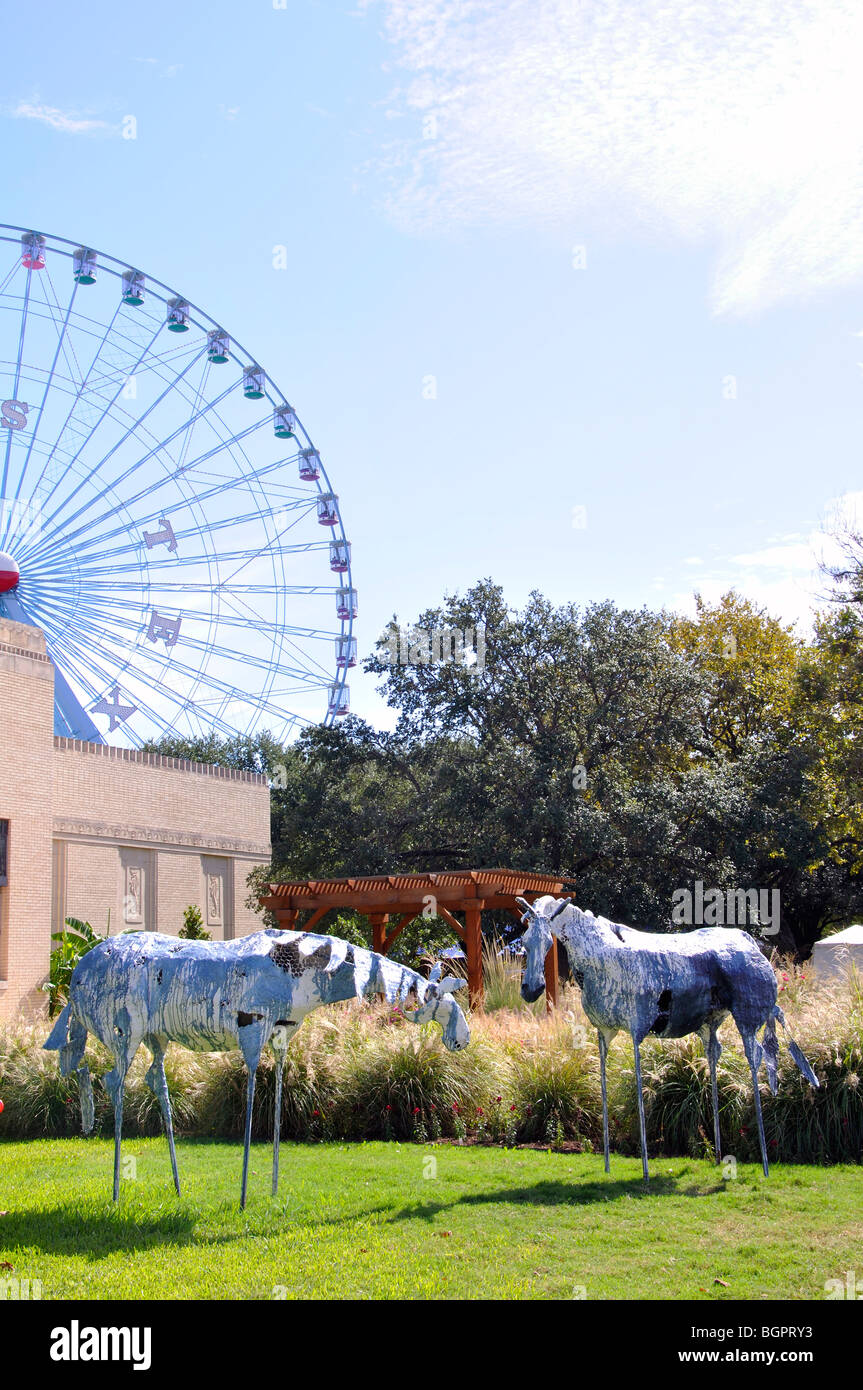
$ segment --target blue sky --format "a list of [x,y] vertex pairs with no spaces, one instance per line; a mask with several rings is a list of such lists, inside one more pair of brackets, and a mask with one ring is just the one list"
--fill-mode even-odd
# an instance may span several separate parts
[[[296,406],[328,465],[353,545],[362,655],[394,611],[407,621],[444,594],[491,574],[516,605],[535,587],[557,602],[614,598],[619,604],[686,607],[695,588],[714,598],[733,584],[788,619],[805,621],[819,581],[812,571],[821,527],[839,498],[847,513],[860,501],[863,222],[859,55],[863,18],[851,3],[756,0],[710,8],[684,0],[625,5],[622,0],[381,0],[349,7],[323,0],[241,0],[122,6],[89,0],[82,6],[43,5],[38,24],[21,9],[5,26],[2,219],[91,244],[175,286],[244,342]],[[369,680],[352,672],[352,708],[375,720],[387,717]],[[273,268],[273,247],[287,247],[287,271]],[[122,138],[127,116],[137,124],[135,140]]]

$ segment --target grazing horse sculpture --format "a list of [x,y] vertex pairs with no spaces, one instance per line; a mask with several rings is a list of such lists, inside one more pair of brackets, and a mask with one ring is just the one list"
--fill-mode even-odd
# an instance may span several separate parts
[[450,977],[440,980],[440,966],[434,967],[431,980],[382,956],[336,937],[270,929],[226,942],[185,941],[169,935],[139,932],[108,939],[83,956],[72,974],[68,1001],[44,1047],[59,1051],[61,1074],[78,1073],[84,1133],[89,1133],[94,1123],[92,1083],[84,1055],[88,1032],[94,1034],[113,1053],[115,1065],[104,1080],[113,1102],[115,1122],[114,1200],[118,1201],[124,1086],[129,1067],[142,1041],[154,1057],[145,1079],[160,1104],[169,1147],[175,1188],[180,1191],[164,1057],[170,1040],[199,1051],[241,1050],[249,1073],[240,1207],[245,1207],[256,1072],[264,1046],[269,1042],[277,1061],[272,1193],[277,1192],[283,1070],[288,1046],[304,1017],[319,1005],[382,994],[389,1003],[416,1001],[408,1016],[415,1023],[438,1021],[448,1050],[465,1048],[471,1038],[466,1020],[452,993],[466,982]]
[[[519,898],[529,924],[522,940],[527,955],[521,994],[529,1003],[537,999],[544,989],[544,961],[554,937],[563,943],[574,977],[581,988],[585,1014],[598,1031],[601,1077],[605,1171],[609,1172],[609,1137],[605,1062],[612,1038],[623,1028],[633,1039],[644,1182],[649,1180],[639,1045],[649,1033],[672,1039],[698,1032],[709,1062],[714,1118],[714,1152],[720,1160],[720,1132],[716,1068],[721,1051],[716,1031],[730,1012],[739,1030],[752,1076],[763,1171],[769,1173],[757,1072],[764,1058],[771,1092],[776,1095],[778,1046],[775,1023],[782,1024],[793,1060],[813,1087],[819,1083],[806,1058],[787,1033],[784,1016],[777,1003],[776,976],[753,938],[744,930],[710,927],[685,933],[653,934],[618,925],[576,907],[568,898],[558,900],[546,895],[531,905]],[[764,1024],[761,1043],[755,1035]]]

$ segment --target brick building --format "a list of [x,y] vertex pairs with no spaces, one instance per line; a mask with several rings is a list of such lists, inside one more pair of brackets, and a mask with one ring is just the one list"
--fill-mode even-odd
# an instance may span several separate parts
[[176,934],[186,906],[197,905],[214,940],[240,935],[257,928],[261,920],[246,904],[249,870],[270,860],[269,790],[264,776],[54,736],[54,672],[41,631],[0,617],[0,1018],[10,1018],[44,1005],[39,986],[48,972],[52,932],[60,930],[67,915],[89,920],[97,931],[115,933],[132,926]]

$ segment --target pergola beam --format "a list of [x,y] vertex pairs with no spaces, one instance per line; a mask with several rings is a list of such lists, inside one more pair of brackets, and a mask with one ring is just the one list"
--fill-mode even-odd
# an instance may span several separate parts
[[450,925],[463,942],[466,938],[466,934],[464,926],[443,906],[438,905],[437,914]]
[[[310,930],[333,908],[352,910],[366,916],[372,927],[373,950],[386,955],[409,922],[428,912],[431,901],[434,915],[441,917],[465,944],[470,997],[473,1007],[481,1007],[483,995],[481,915],[484,910],[502,911],[521,916],[516,898],[531,900],[546,893],[558,898],[563,895],[564,881],[545,874],[502,869],[445,871],[437,873],[366,876],[329,880],[312,880],[269,885],[269,893],[261,896],[260,903],[274,914],[280,925],[295,930],[299,912],[311,910],[311,915],[300,930]],[[557,946],[555,941],[544,966],[548,1007],[557,1002]],[[391,916],[399,918],[394,929],[387,930]],[[464,914],[464,926],[455,916],[456,911]]]
[[399,922],[393,929],[388,931],[384,940],[384,954],[388,953],[393,944],[404,929],[410,922],[414,921],[419,914],[412,911],[406,911],[400,918]]

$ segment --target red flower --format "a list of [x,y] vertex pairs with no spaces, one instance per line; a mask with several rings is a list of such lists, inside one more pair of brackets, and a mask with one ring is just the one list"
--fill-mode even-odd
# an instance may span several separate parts
[[483,1116],[484,1112],[483,1112],[482,1108],[478,1108],[476,1113],[477,1113],[478,1118],[479,1117]]
[[420,1108],[418,1107],[414,1107],[413,1112],[414,1116],[420,1113]]
[[390,1104],[387,1104],[385,1108],[387,1112],[391,1111],[392,1108]]
[[316,1108],[313,1112],[313,1116],[317,1118],[320,1114],[320,1111]]
[[495,1103],[497,1104],[501,1103],[503,1097],[499,1096],[498,1095],[495,1099]]
[[452,1105],[452,1109],[455,1113],[459,1111],[459,1107],[457,1103],[453,1103]]
[[510,1112],[515,1112],[516,1108],[516,1104],[511,1104],[510,1108]]

